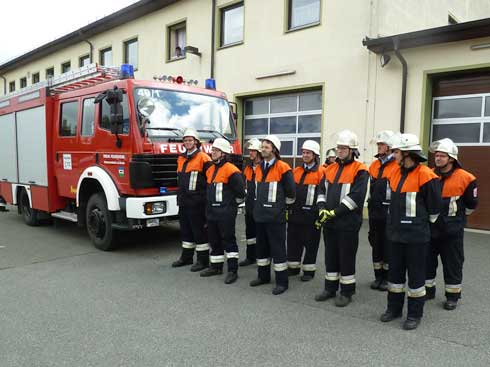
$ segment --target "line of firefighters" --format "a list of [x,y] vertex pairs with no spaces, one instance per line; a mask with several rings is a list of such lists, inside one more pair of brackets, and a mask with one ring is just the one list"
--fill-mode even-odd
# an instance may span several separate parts
[[[352,131],[344,130],[336,134],[336,149],[328,150],[326,164],[320,165],[320,145],[312,140],[305,141],[302,147],[303,164],[293,170],[280,157],[281,141],[272,134],[262,140],[252,139],[248,143],[250,161],[242,172],[228,160],[231,145],[226,139],[216,138],[212,146],[211,158],[200,150],[200,141],[196,130],[186,129],[183,140],[187,152],[178,158],[179,208],[182,242],[182,254],[172,267],[192,265],[191,270],[205,277],[222,274],[225,258],[227,262],[226,285],[238,279],[238,267],[257,263],[257,278],[249,283],[251,287],[271,283],[271,264],[275,274],[274,296],[288,290],[288,277],[302,273],[301,281],[310,281],[316,273],[316,260],[322,229],[325,243],[325,264],[326,270],[324,290],[314,298],[319,302],[334,298],[336,307],[346,307],[356,292],[356,258],[364,204],[369,182],[369,241],[371,245],[375,279],[370,288],[388,292],[387,308],[380,318],[384,323],[401,317],[406,293],[407,297],[407,317],[402,326],[408,330],[417,328],[423,315],[424,301],[435,297],[435,281],[439,255],[443,265],[446,301],[443,308],[454,310],[461,295],[463,258],[463,240],[466,218],[477,206],[476,177],[461,168],[457,147],[449,138],[432,143],[430,149],[435,155],[435,166],[433,170],[422,164],[426,160],[416,135],[381,131],[375,139],[379,153],[369,168],[359,161],[358,138]],[[235,232],[235,222],[239,205],[245,205],[246,238],[246,258],[240,262]],[[408,290],[405,284],[408,273]],[[194,251],[197,259],[194,264]]]

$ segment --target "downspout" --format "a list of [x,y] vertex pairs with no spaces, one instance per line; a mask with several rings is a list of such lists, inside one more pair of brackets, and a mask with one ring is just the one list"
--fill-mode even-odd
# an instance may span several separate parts
[[79,30],[79,32],[78,32],[83,41],[89,44],[90,50],[89,56],[90,60],[90,63],[94,62],[93,61],[93,49],[94,49],[93,45],[89,40],[84,37],[83,33]]
[[0,75],[0,78],[4,79],[3,80],[3,95],[6,95],[7,93],[7,84],[6,86],[7,81],[5,77],[2,75]]
[[211,59],[210,74],[210,78],[214,78],[215,60],[215,31],[216,33],[215,27],[216,7],[216,0],[212,0],[212,16],[211,41]]
[[405,127],[405,121],[406,99],[407,84],[408,70],[408,66],[406,61],[402,54],[399,51],[399,41],[398,37],[393,39],[394,48],[394,52],[397,57],[402,65],[402,88],[401,103],[400,130],[401,133],[404,133]]

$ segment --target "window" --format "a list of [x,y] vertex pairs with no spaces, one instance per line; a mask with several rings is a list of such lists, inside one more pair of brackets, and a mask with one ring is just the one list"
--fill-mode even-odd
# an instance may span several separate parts
[[20,79],[20,87],[21,89],[26,87],[27,85],[27,79],[28,78],[24,77]]
[[102,50],[100,50],[100,64],[103,66],[110,66],[113,64],[112,59],[112,48],[110,47]]
[[[110,104],[104,99],[100,104],[100,128],[106,130],[111,130],[110,115]],[[123,96],[123,100],[122,104],[123,108],[123,134],[129,134],[129,117],[127,97],[125,93]]]
[[177,59],[185,57],[186,37],[186,22],[182,22],[175,25],[168,27],[168,59],[170,60]]
[[40,74],[38,71],[37,73],[33,73],[32,76],[32,84],[35,84],[39,82],[40,80]]
[[50,78],[54,77],[54,67],[52,67],[47,69],[46,70],[46,79],[50,79]]
[[81,132],[81,136],[93,136],[94,132],[95,118],[95,109],[94,98],[88,98],[83,101],[82,122]]
[[431,140],[434,141],[447,137],[451,139],[459,145],[490,145],[490,139],[489,135],[490,131],[490,93],[488,94],[482,94],[464,95],[445,97],[438,97],[433,99],[432,128]]
[[320,22],[320,18],[321,0],[288,0],[288,30],[289,30],[306,26],[318,24]]
[[138,42],[137,38],[124,42],[124,63],[133,65],[134,69],[138,69]]
[[84,55],[79,58],[79,66],[81,67],[86,66],[90,64],[90,56],[88,55]]
[[11,81],[9,84],[9,92],[14,92],[15,90],[15,81]]
[[61,65],[61,73],[65,73],[70,71],[71,69],[71,62],[69,61],[67,62],[66,62],[62,64]]
[[221,9],[221,41],[220,46],[224,46],[242,42],[243,41],[244,21],[244,7],[243,2]]
[[59,129],[59,136],[65,137],[76,136],[77,127],[78,111],[78,102],[76,101],[65,103],[61,105],[61,114]]
[[276,134],[281,141],[281,155],[287,162],[293,166],[301,164],[301,147],[304,141],[310,139],[320,142],[321,137],[322,103],[322,91],[312,91],[292,94],[271,95],[271,96],[248,99],[244,101],[244,124],[243,128],[245,141],[254,138],[262,138],[268,134]]

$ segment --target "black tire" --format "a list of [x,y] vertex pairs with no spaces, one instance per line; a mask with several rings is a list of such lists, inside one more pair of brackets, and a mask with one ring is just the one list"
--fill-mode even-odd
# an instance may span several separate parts
[[39,226],[40,222],[39,221],[39,211],[32,208],[30,204],[29,198],[26,190],[22,189],[19,199],[19,206],[24,220],[27,225],[32,226]]
[[110,212],[108,209],[106,199],[103,193],[95,193],[88,200],[86,211],[86,225],[89,236],[97,249],[104,251],[110,251],[115,249],[116,245],[116,236],[114,231],[112,228],[112,217]]

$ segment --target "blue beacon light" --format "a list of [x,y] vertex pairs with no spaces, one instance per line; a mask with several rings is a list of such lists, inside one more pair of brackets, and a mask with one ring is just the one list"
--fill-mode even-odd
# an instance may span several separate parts
[[120,74],[121,79],[130,79],[134,78],[134,70],[133,65],[129,64],[122,64],[120,68]]
[[205,88],[207,89],[211,89],[216,90],[216,83],[215,79],[210,78],[205,80]]

